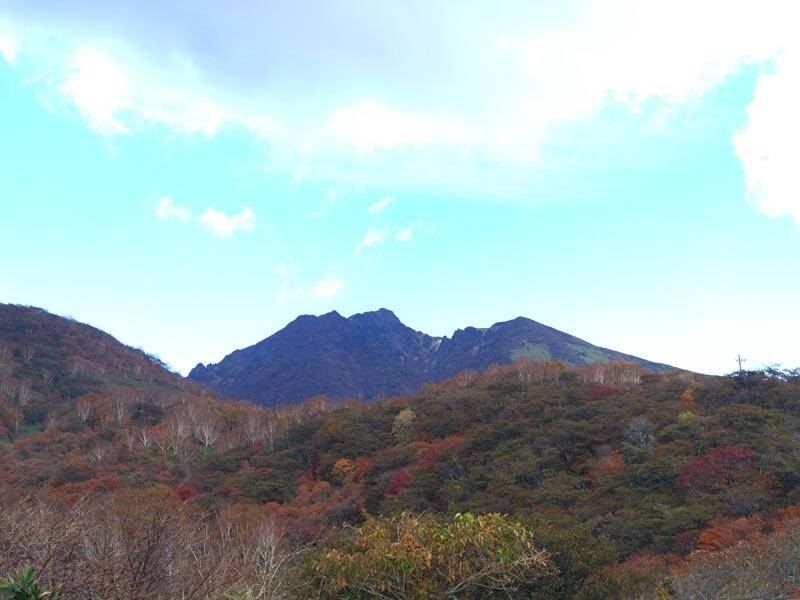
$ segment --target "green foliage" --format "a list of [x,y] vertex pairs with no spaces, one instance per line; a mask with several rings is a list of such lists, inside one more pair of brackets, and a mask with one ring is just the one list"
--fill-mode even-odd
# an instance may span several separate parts
[[[311,576],[333,597],[361,598],[376,580],[411,598],[446,593],[464,572],[453,566],[456,546],[473,553],[468,570],[495,565],[459,535],[470,528],[467,513],[515,515],[534,547],[547,550],[553,567],[508,584],[524,597],[569,598],[615,598],[649,585],[668,561],[679,561],[697,548],[700,536],[727,518],[768,519],[800,499],[800,376],[796,371],[742,372],[730,377],[709,377],[685,373],[642,374],[641,381],[596,379],[590,371],[530,361],[499,367],[424,388],[412,397],[377,403],[308,404],[263,412],[246,403],[227,403],[192,389],[138,351],[120,346],[97,331],[16,307],[25,327],[16,327],[17,317],[0,321],[0,343],[5,344],[0,385],[0,492],[51,498],[67,504],[118,490],[145,488],[159,482],[172,494],[182,490],[181,505],[212,515],[238,504],[263,507],[301,543],[335,537],[332,547],[315,552]],[[453,572],[428,588],[423,584],[434,561],[398,539],[403,526],[430,547],[441,544],[436,560]],[[215,442],[202,443],[197,432],[207,414],[215,415]],[[411,587],[397,590],[387,574],[412,572]],[[641,567],[624,576],[610,568],[618,559],[626,570],[635,559]],[[376,548],[390,549],[392,538],[404,554],[389,554],[383,563]],[[444,522],[434,515],[464,513],[463,521]],[[344,585],[334,576],[335,568],[352,569]],[[44,581],[70,581],[45,569]],[[395,517],[363,519],[363,511]],[[17,569],[24,561],[2,565],[2,569]],[[448,541],[436,538],[432,532],[446,532]],[[648,566],[642,556],[661,557]],[[119,399],[124,400],[120,417],[115,411]],[[334,535],[346,521],[354,526]],[[509,541],[498,533],[495,544]]]
[[29,566],[22,568],[17,575],[9,574],[5,582],[0,583],[0,596],[15,600],[59,600],[61,594],[60,587],[47,591],[39,584],[39,575],[36,570]]
[[590,597],[593,587],[592,576],[606,566],[614,564],[616,560],[616,551],[610,538],[606,536],[596,537],[584,526],[566,526],[540,517],[526,523],[536,546],[547,550],[556,569],[522,588],[523,597],[557,599],[572,599],[579,596]]
[[457,515],[452,521],[442,522],[430,514],[417,515],[404,512],[387,518],[369,517],[361,527],[344,531],[336,542],[309,557],[306,567],[308,576],[324,598],[391,598],[412,600],[504,597],[518,593],[537,579],[555,571],[547,554],[534,546],[532,532],[519,523],[498,514],[476,515],[469,513]]

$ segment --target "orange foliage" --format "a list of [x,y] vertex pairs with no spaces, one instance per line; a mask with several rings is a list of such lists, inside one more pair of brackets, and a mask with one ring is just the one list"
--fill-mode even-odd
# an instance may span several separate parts
[[752,517],[744,517],[733,519],[727,519],[718,521],[700,533],[697,542],[697,548],[702,551],[711,551],[718,550],[735,545],[740,542],[749,540],[760,533],[763,527],[763,520],[757,516]]
[[353,462],[345,458],[338,458],[331,469],[331,476],[334,482],[340,484],[350,481],[354,478],[355,470],[355,466]]
[[694,391],[690,388],[682,392],[680,396],[680,404],[683,410],[693,410],[697,407],[694,397]]
[[608,455],[599,457],[588,474],[588,479],[592,484],[596,484],[605,479],[614,477],[622,472],[625,463],[623,455],[617,451],[615,451]]

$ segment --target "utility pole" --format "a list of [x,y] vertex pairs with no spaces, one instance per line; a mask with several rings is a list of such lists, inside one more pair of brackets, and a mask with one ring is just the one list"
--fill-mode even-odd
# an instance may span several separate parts
[[743,370],[742,364],[744,361],[745,363],[747,359],[742,358],[740,354],[737,355],[737,360],[739,368],[739,372],[742,372]]

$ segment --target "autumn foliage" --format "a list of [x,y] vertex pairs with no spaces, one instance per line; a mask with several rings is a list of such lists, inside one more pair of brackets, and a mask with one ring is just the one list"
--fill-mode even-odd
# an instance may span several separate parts
[[[257,565],[281,563],[274,581],[297,575],[341,589],[324,564],[327,548],[359,560],[352,538],[382,540],[376,514],[414,530],[451,529],[453,514],[509,515],[537,536],[534,547],[549,550],[558,569],[522,586],[531,597],[561,598],[584,597],[647,597],[672,590],[681,598],[701,597],[720,571],[737,584],[724,592],[744,597],[751,591],[735,575],[737,568],[759,582],[781,574],[786,594],[797,581],[787,575],[800,519],[800,451],[800,373],[793,371],[740,372],[728,377],[711,377],[682,372],[650,373],[622,360],[573,368],[558,362],[524,358],[480,372],[466,370],[450,380],[386,402],[333,401],[321,395],[298,404],[266,408],[222,399],[166,370],[158,360],[92,329],[20,308],[19,327],[0,329],[0,572],[17,571],[30,562],[50,588],[64,581],[64,600],[81,597],[70,582],[82,582],[98,597],[126,597],[101,585],[100,574],[120,588],[141,583],[112,575],[127,558],[120,540],[151,531],[160,549],[152,572],[165,598],[176,592],[217,599],[237,587],[256,598],[265,580]],[[137,503],[167,517],[163,522],[136,508]],[[746,547],[758,559],[750,564],[739,550]],[[314,576],[300,555],[314,556]],[[172,551],[179,545],[192,555]]]

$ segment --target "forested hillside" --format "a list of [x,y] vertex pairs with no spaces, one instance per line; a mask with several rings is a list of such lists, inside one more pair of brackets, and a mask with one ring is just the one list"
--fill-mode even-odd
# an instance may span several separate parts
[[0,439],[12,437],[53,427],[77,413],[82,420],[90,409],[100,421],[115,421],[118,425],[142,402],[154,402],[173,397],[190,388],[200,389],[164,367],[158,358],[122,344],[108,334],[90,326],[31,307],[0,304]]
[[165,370],[157,361],[95,330],[31,309],[11,307],[17,326],[3,328],[0,459],[0,573],[34,566],[44,587],[62,586],[64,598],[236,597],[421,598],[537,597],[541,598],[724,597],[787,593],[799,583],[796,559],[800,550],[800,377],[799,371],[740,372],[729,377],[711,377],[681,372],[652,373],[631,362],[605,362],[569,368],[560,363],[520,358],[511,365],[462,372],[442,383],[424,386],[419,393],[375,403],[315,397],[302,403],[271,408],[222,401]]

